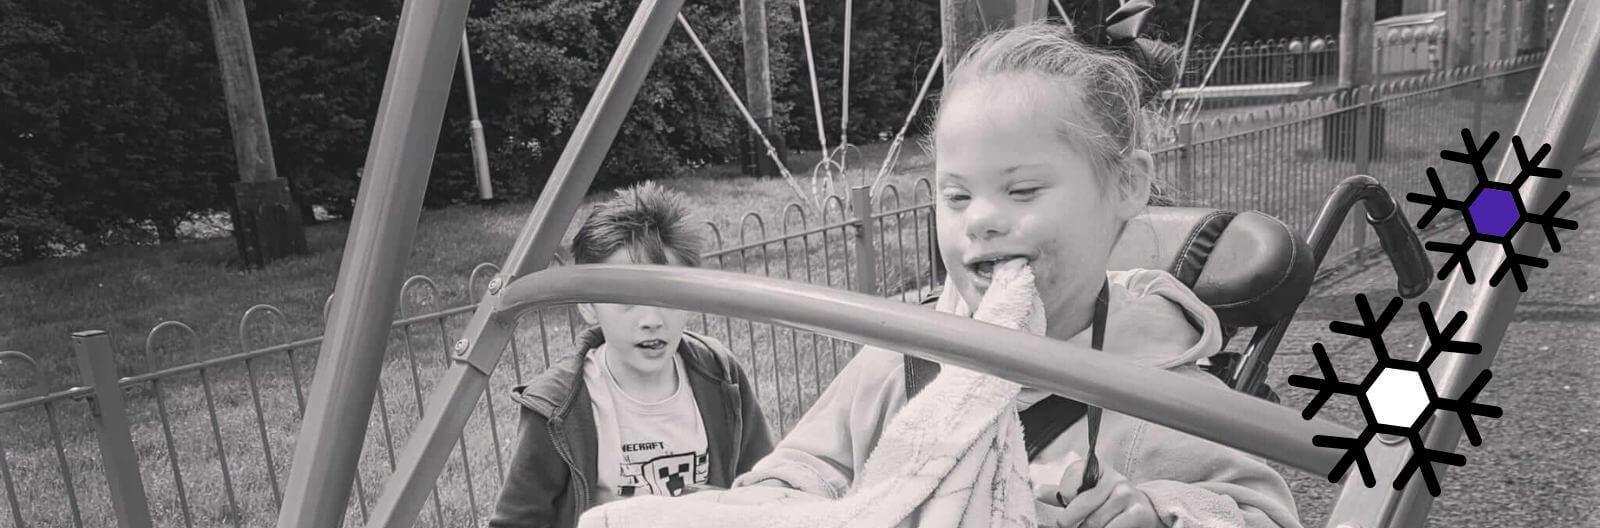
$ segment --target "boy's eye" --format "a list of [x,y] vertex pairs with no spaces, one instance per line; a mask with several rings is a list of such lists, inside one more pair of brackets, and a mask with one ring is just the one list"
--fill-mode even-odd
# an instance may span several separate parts
[[966,203],[970,198],[969,194],[956,192],[948,192],[944,194],[944,199],[947,204],[954,205],[958,205]]

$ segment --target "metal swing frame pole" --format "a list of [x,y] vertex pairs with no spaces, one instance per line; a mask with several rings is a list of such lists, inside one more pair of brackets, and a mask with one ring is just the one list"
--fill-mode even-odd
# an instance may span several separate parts
[[[1575,2],[1558,33],[1515,132],[1531,150],[1550,144],[1549,164],[1569,174],[1580,157],[1600,106],[1600,2]],[[1429,368],[1440,395],[1458,396],[1481,372],[1493,364],[1522,294],[1512,283],[1489,287],[1486,273],[1480,273],[1476,284],[1468,284],[1459,270],[1451,276],[1435,313],[1441,324],[1462,310],[1469,316],[1455,339],[1484,344],[1480,354],[1445,354]],[[1405,443],[1391,444],[1379,442],[1368,450],[1379,486],[1367,489],[1358,478],[1348,478],[1327,523],[1327,527],[1376,528],[1424,525],[1433,501],[1421,478],[1413,478],[1402,491],[1387,484],[1412,453]],[[1520,187],[1524,207],[1530,211],[1542,211],[1567,189],[1571,177],[1557,179],[1533,177]],[[1449,415],[1437,416],[1422,436],[1429,449],[1455,450],[1463,433],[1460,421],[1444,419]],[[1477,245],[1468,258],[1480,270],[1496,270],[1507,257],[1498,245]],[[1545,234],[1539,229],[1521,229],[1512,241],[1519,254],[1539,256],[1546,244]],[[1520,169],[1514,156],[1503,156],[1495,181],[1512,182]],[[1442,484],[1447,466],[1435,465]],[[1474,131],[1477,137],[1485,137],[1488,131]]]
[[331,310],[276,526],[284,528],[340,526],[345,514],[381,372],[384,353],[438,140],[469,0],[408,0],[403,7],[351,225],[345,243]]
[[[346,243],[329,324],[278,522],[280,528],[341,525],[371,410],[388,333],[405,262],[413,240],[465,22],[468,0],[407,0],[403,10],[351,229]],[[647,0],[641,4],[553,174],[492,288],[546,265],[600,165],[671,26],[683,0]],[[511,335],[512,326],[492,321],[493,293],[469,322],[465,336],[455,347],[455,360],[429,402],[429,411],[407,443],[402,459],[369,519],[369,526],[411,526],[438,474]]]
[[498,317],[496,307],[505,283],[546,267],[601,165],[678,14],[683,0],[645,0],[638,8],[536,205],[531,213],[499,275],[491,279],[487,294],[480,302],[461,339],[454,343],[452,363],[429,396],[427,409],[411,434],[365,526],[402,528],[412,526],[479,400],[483,397],[491,375],[513,335],[517,320]]
[[482,123],[480,119],[471,60],[470,46],[467,33],[464,29],[461,36],[460,55],[461,68],[469,107],[470,120],[469,127],[471,146],[478,186],[480,200],[489,201],[494,199],[491,177],[489,171],[486,142]]

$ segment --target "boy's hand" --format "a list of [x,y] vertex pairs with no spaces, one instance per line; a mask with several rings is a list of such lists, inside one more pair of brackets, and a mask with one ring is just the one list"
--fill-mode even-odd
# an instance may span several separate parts
[[1136,487],[1125,477],[1107,465],[1100,465],[1102,475],[1095,486],[1078,494],[1077,490],[1082,480],[1087,462],[1080,460],[1067,466],[1059,486],[1044,484],[1037,489],[1038,526],[1057,528],[1143,528],[1164,526],[1148,496]]

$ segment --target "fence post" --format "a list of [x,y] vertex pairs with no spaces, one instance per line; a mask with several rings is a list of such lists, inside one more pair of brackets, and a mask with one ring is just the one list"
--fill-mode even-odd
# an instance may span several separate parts
[[124,399],[108,334],[100,329],[74,333],[72,337],[74,353],[77,358],[84,383],[94,390],[89,404],[98,434],[101,458],[110,492],[110,497],[118,526],[122,528],[148,528],[153,524],[140,474],[139,464],[133,442]]
[[1195,171],[1194,172],[1195,158],[1193,149],[1194,137],[1194,122],[1187,121],[1178,124],[1176,134],[1179,158],[1176,180],[1173,184],[1176,188],[1178,196],[1174,197],[1177,203],[1194,203],[1193,199]]
[[870,225],[873,217],[871,191],[869,186],[856,186],[851,189],[850,202],[853,217],[851,223],[856,228],[854,234],[856,277],[855,287],[856,291],[873,295],[880,295],[877,285],[877,256]]
[[1485,101],[1487,97],[1486,91],[1487,69],[1487,63],[1481,63],[1476,66],[1478,73],[1472,112],[1472,130],[1475,136],[1481,137],[1485,134],[1483,132],[1483,118]]
[[[1372,159],[1376,154],[1374,142],[1380,140],[1378,135],[1374,134],[1375,92],[1372,85],[1355,87],[1354,95],[1356,104],[1355,119],[1354,157],[1356,174],[1372,176]],[[1348,217],[1349,225],[1353,232],[1353,244],[1355,248],[1355,260],[1360,261],[1364,255],[1364,248],[1366,244],[1365,209],[1359,201],[1352,208]]]

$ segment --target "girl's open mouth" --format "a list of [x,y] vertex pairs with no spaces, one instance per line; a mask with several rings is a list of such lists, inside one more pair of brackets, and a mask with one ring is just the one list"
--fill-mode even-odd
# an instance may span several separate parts
[[1000,264],[1012,259],[1023,259],[1025,265],[1027,262],[1027,258],[1021,255],[1004,255],[968,262],[967,266],[974,276],[987,282],[993,279],[994,269]]
[[659,351],[665,348],[667,344],[666,341],[659,339],[648,339],[650,340],[639,341],[634,345],[639,348]]

